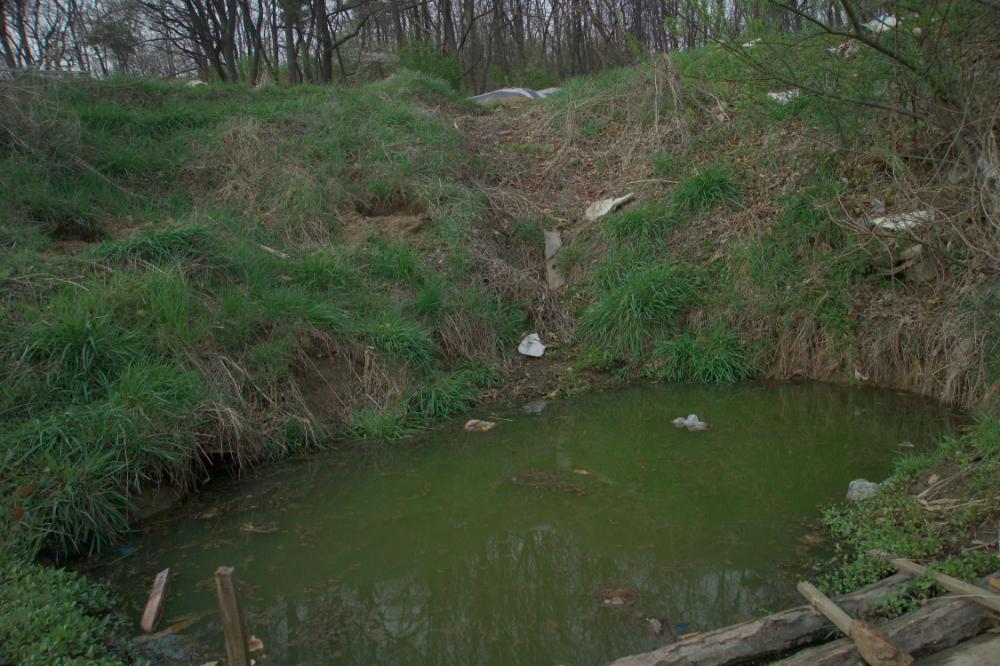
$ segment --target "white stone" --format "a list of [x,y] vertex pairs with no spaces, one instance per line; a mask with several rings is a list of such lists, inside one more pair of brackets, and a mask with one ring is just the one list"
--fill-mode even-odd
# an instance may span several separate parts
[[863,479],[856,479],[850,482],[846,498],[849,501],[855,502],[871,498],[875,495],[880,486],[880,484]]

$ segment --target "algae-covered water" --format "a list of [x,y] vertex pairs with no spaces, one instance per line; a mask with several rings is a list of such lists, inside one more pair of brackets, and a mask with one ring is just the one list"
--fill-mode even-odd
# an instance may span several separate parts
[[[903,441],[924,448],[952,428],[949,414],[921,399],[893,392],[814,385],[749,384],[718,388],[648,386],[501,411],[485,410],[473,415],[499,423],[490,433],[468,433],[457,420],[414,440],[383,445],[359,444],[348,454],[319,454],[214,485],[172,513],[155,518],[129,545],[138,549],[105,572],[127,596],[138,619],[154,573],[169,566],[173,573],[163,624],[192,615],[205,614],[181,634],[220,658],[224,652],[211,574],[219,564],[236,567],[251,632],[263,641],[260,664],[596,664],[662,644],[670,635],[716,627],[796,603],[794,580],[804,559],[823,553],[815,525],[821,505],[842,499],[851,478],[884,479]],[[711,425],[705,433],[677,429],[670,421],[693,412]]]

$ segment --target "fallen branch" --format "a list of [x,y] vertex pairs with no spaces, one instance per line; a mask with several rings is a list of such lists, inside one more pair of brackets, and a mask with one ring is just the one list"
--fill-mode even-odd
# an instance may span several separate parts
[[[805,605],[739,624],[699,634],[650,652],[626,657],[615,661],[613,666],[653,666],[662,662],[669,664],[711,664],[719,666],[734,664],[781,654],[818,642],[836,630],[834,626],[811,606]],[[910,577],[898,574],[851,593],[837,597],[833,600],[847,612],[856,617],[864,616],[872,604],[881,600]]]
[[[925,606],[915,611],[889,621],[880,627],[883,633],[901,649],[917,658],[943,650],[982,633],[995,623],[995,616],[987,609],[968,599],[945,597],[932,600]],[[861,657],[851,639],[840,639],[820,646],[801,651],[790,657],[775,663],[783,666],[854,666]]]

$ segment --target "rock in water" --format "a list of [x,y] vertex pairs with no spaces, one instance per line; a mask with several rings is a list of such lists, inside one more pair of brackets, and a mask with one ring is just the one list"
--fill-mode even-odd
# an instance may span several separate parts
[[537,333],[532,333],[523,338],[518,347],[518,351],[523,355],[534,357],[540,357],[544,354],[546,347],[541,341]]
[[682,417],[675,418],[672,422],[676,427],[684,427],[691,431],[703,431],[708,429],[708,424],[700,420],[696,414],[689,414],[686,418]]
[[878,483],[872,482],[865,479],[857,479],[850,482],[846,498],[849,501],[856,502],[871,498],[875,495],[879,487]]

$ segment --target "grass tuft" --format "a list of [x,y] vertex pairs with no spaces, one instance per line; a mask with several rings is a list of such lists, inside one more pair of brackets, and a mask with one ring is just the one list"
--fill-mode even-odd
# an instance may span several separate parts
[[653,353],[656,374],[662,381],[705,383],[731,383],[745,380],[752,376],[754,369],[746,360],[740,340],[735,333],[722,327],[696,333],[685,332],[662,341],[657,345]]
[[717,167],[709,167],[682,181],[673,192],[673,201],[676,208],[681,211],[694,214],[704,213],[718,205],[737,205],[741,199],[741,188],[727,171]]
[[593,345],[602,347],[620,356],[629,357],[641,356],[650,339],[675,323],[694,298],[694,288],[689,276],[666,266],[642,266],[604,275],[604,279],[609,285],[581,315],[579,321],[579,331],[582,338]]

